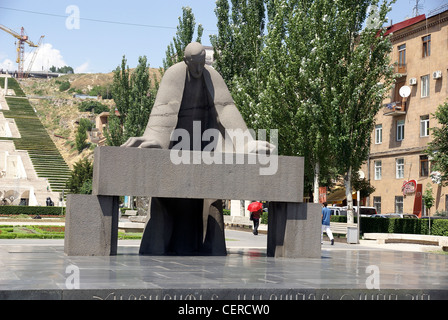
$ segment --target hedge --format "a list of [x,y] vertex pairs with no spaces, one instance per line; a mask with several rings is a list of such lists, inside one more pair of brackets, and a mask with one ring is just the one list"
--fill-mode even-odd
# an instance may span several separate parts
[[65,207],[45,206],[0,206],[0,215],[18,215],[22,214],[29,215],[65,215]]
[[[366,233],[395,233],[418,234],[428,234],[429,227],[428,223],[428,219],[418,219],[396,218],[381,218],[361,217],[361,234]],[[435,219],[431,221],[431,235],[448,236],[448,219]],[[347,216],[331,216],[331,222],[347,222]],[[355,221],[356,223],[356,216]]]

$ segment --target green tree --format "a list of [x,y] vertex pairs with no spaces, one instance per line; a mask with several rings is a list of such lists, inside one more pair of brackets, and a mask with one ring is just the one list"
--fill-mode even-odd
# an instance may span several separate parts
[[69,66],[66,66],[57,68],[54,66],[53,66],[48,69],[52,72],[63,73],[69,74],[69,73],[73,74],[74,72],[73,68]]
[[109,145],[120,145],[130,137],[135,136],[141,136],[145,129],[154,102],[158,87],[158,84],[154,76],[154,86],[149,75],[149,67],[146,56],[139,57],[139,62],[135,70],[132,73],[126,65],[127,59],[123,56],[121,67],[118,67],[114,72],[114,78],[112,87],[113,95],[117,110],[120,115],[115,116],[115,107],[111,110],[107,128],[105,133],[107,141]]
[[[338,174],[345,176],[349,208],[352,208],[351,189],[352,172],[357,172],[367,156],[374,119],[390,86],[392,75],[389,59],[391,45],[380,28],[391,3],[383,2],[379,11],[367,9],[378,5],[378,1],[365,0],[361,1],[298,0],[294,1],[278,0],[268,0],[264,2],[268,18],[267,33],[264,37],[262,29],[248,28],[247,25],[261,25],[260,15],[247,15],[238,13],[257,11],[241,9],[250,6],[246,1],[233,0],[231,15],[228,1],[218,0],[216,9],[219,35],[211,38],[215,50],[216,68],[222,73],[245,120],[250,128],[275,128],[279,130],[279,154],[305,157],[305,187],[317,189],[320,183],[326,183]],[[374,16],[376,23],[374,27],[362,29],[364,22]],[[252,55],[255,59],[246,59]]]
[[[422,199],[427,210],[427,216],[430,216],[430,209],[431,209],[433,205],[435,200],[433,195],[431,183],[428,183],[424,192],[422,196]],[[431,219],[428,219],[428,234],[431,234]]]
[[440,174],[441,183],[444,185],[448,185],[448,102],[443,103],[445,104],[440,105],[433,116],[440,125],[440,127],[431,128],[433,139],[430,143],[429,141],[426,152],[432,160],[431,165],[433,171],[438,171]]
[[[130,104],[130,89],[131,91],[130,82],[130,70],[128,65],[127,67],[127,59],[123,56],[121,64],[121,68],[119,65],[114,71],[113,81],[112,88],[112,92],[114,99],[115,104],[117,109],[119,113],[125,117],[128,111]],[[120,120],[120,124],[123,125],[124,118]]]
[[[336,68],[339,80],[335,84],[336,93],[332,105],[332,117],[335,130],[335,152],[339,171],[344,177],[348,210],[348,223],[353,222],[352,176],[353,172],[357,172],[368,157],[371,133],[375,124],[375,117],[382,106],[382,102],[390,90],[393,79],[393,70],[389,56],[392,46],[389,38],[384,36],[385,29],[380,28],[386,21],[386,15],[389,11],[391,3],[386,1],[376,10],[379,1],[365,1],[347,2],[349,4],[338,8],[342,21],[349,30],[339,40],[343,50]],[[366,21],[377,21],[374,25],[362,29],[362,23]]]
[[87,119],[84,118],[80,119],[78,128],[75,140],[76,147],[79,153],[80,153],[88,146],[87,139],[87,131],[90,131],[92,128],[92,123]]
[[[184,55],[184,51],[186,46],[193,41],[195,30],[196,23],[194,15],[190,7],[182,7],[183,16],[178,18],[179,22],[177,29],[176,35],[173,40],[168,46],[166,52],[166,57],[163,61],[163,65],[165,70],[171,66],[179,62],[183,61]],[[195,41],[201,43],[202,34],[204,29],[200,23],[197,29],[197,35]]]
[[263,48],[263,40],[265,29],[265,0],[231,0],[229,5],[229,0],[217,0],[216,3],[215,13],[217,17],[218,34],[210,37],[211,42],[214,49],[215,67],[222,76],[229,87],[233,88],[233,81],[235,76],[246,77],[249,70],[256,68],[260,62],[260,53]]
[[85,158],[75,163],[71,175],[66,184],[66,188],[68,189],[70,193],[79,194],[90,194],[92,189],[91,184],[92,186],[93,172],[93,164],[89,160]]
[[122,145],[125,141],[123,135],[123,127],[121,123],[120,116],[117,116],[115,112],[115,107],[112,107],[109,113],[108,122],[107,126],[105,127],[104,134],[106,138],[106,144],[110,146],[118,146]]

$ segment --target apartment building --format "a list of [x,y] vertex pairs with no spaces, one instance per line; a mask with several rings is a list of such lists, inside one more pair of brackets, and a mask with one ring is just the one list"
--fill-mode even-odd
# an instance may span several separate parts
[[429,183],[432,189],[435,202],[429,213],[433,215],[438,211],[448,211],[448,187],[443,187],[439,184],[431,167],[431,159],[423,152],[432,137],[431,128],[439,125],[432,115],[439,105],[447,101],[448,93],[448,7],[428,15],[422,15],[391,25],[387,31],[393,44],[392,61],[397,63],[395,72],[398,76],[389,98],[384,101],[384,106],[377,116],[375,129],[372,133],[371,146],[369,158],[362,170],[376,190],[368,199],[369,205],[377,207],[378,212],[387,213],[395,212],[412,213],[422,216],[428,215],[421,198]]

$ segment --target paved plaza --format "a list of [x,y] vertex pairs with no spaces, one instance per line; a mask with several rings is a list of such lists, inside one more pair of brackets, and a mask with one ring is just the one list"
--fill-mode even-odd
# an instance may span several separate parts
[[343,299],[366,300],[427,300],[448,299],[448,256],[422,251],[422,245],[378,245],[371,242],[354,245],[338,242],[333,247],[326,241],[322,246],[321,258],[311,259],[266,258],[266,235],[253,236],[250,232],[226,230],[228,256],[142,256],[138,254],[139,240],[119,240],[118,255],[107,257],[69,257],[64,254],[63,240],[0,240],[0,299],[93,299],[124,300],[133,299],[166,300],[174,299],[219,300],[223,299],[240,300],[273,300],[277,299],[294,300],[338,300]]

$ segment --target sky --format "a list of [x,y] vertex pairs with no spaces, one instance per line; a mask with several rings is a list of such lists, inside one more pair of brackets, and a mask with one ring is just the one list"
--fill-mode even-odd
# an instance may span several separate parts
[[[149,0],[145,1],[127,0],[89,0],[0,0],[0,23],[18,33],[23,27],[30,40],[37,44],[41,36],[45,36],[37,53],[32,70],[45,71],[52,66],[61,67],[67,65],[73,67],[76,73],[105,73],[110,72],[120,65],[124,55],[130,68],[137,66],[139,56],[146,56],[151,67],[157,68],[163,66],[163,61],[167,47],[175,35],[179,17],[182,13],[182,7],[191,6],[197,24],[202,24],[204,31],[201,42],[205,45],[210,45],[210,35],[217,33],[215,7],[215,0]],[[395,24],[413,16],[413,8],[418,1],[420,15],[442,5],[448,4],[447,0],[397,0],[388,16]],[[0,69],[17,70],[15,38],[0,29]],[[25,70],[35,49],[25,45]]]

